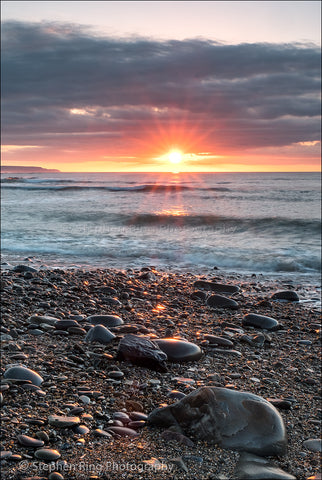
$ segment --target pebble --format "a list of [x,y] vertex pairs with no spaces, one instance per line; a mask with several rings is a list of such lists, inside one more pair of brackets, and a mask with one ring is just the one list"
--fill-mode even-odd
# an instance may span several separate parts
[[75,320],[69,319],[65,319],[67,320],[58,320],[55,324],[55,328],[58,330],[66,331],[71,327],[76,327],[81,328],[80,324]]
[[77,434],[84,435],[85,435],[90,432],[89,428],[87,426],[83,425],[77,425],[73,427],[73,432]]
[[248,344],[255,347],[262,347],[264,344],[266,339],[264,335],[263,334],[259,334],[249,335],[244,334],[240,337],[240,341]]
[[273,294],[271,298],[271,299],[276,300],[282,300],[291,302],[292,301],[297,302],[299,301],[299,297],[297,293],[295,291],[289,290],[285,290],[287,291],[279,291]]
[[87,333],[85,339],[85,341],[91,343],[96,342],[104,344],[107,344],[111,342],[115,337],[115,335],[103,325],[95,325],[94,327],[90,328],[90,329]]
[[99,437],[103,437],[107,439],[112,439],[112,434],[104,430],[97,428],[98,429],[94,429],[93,432],[94,435]]
[[44,441],[40,440],[41,439],[36,439],[26,435],[18,435],[17,438],[20,445],[27,447],[36,448],[44,446]]
[[90,399],[87,395],[81,395],[79,398],[82,403],[86,405],[90,404],[91,400]]
[[239,287],[234,285],[221,284],[209,281],[199,280],[198,280],[193,283],[193,287],[198,288],[202,288],[209,291],[214,291],[218,293],[235,293],[239,291]]
[[218,345],[230,347],[234,347],[234,343],[230,340],[223,337],[221,337],[209,334],[205,334],[207,335],[204,335],[204,339],[208,341],[210,345],[214,345],[212,344]]
[[72,427],[79,424],[80,422],[80,418],[76,416],[68,416],[50,415],[48,418],[48,423],[53,426],[61,428],[65,428]]
[[61,455],[57,450],[51,449],[46,449],[48,448],[44,449],[40,449],[35,452],[35,454],[34,454],[37,459],[47,461],[54,461],[61,457]]
[[186,395],[186,394],[177,390],[171,390],[173,391],[169,392],[168,396],[171,398],[180,400],[181,399],[185,397]]
[[313,452],[320,452],[322,451],[321,440],[320,438],[310,438],[312,439],[305,440],[303,443],[304,446],[309,450]]
[[86,320],[89,324],[94,325],[102,325],[106,327],[115,327],[123,324],[124,323],[121,317],[114,315],[92,315],[88,317],[87,318]]
[[252,327],[264,329],[269,330],[276,330],[279,326],[279,322],[273,318],[253,313],[249,314],[248,314],[243,318],[242,323],[243,326],[252,326]]
[[124,377],[124,373],[123,372],[118,370],[119,371],[112,370],[107,373],[108,377],[115,379],[119,379]]
[[51,326],[55,326],[55,325],[59,320],[58,318],[49,316],[45,316],[33,315],[29,317],[27,321],[30,323],[33,323],[37,325],[46,324]]
[[63,475],[58,472],[51,472],[48,477],[48,480],[64,480],[64,479]]
[[192,361],[199,360],[202,356],[203,353],[199,346],[193,343],[179,340],[172,338],[165,338],[163,339],[154,339],[154,341],[159,347],[162,351],[166,353],[168,360],[172,362],[179,362]]
[[157,344],[146,338],[130,334],[126,334],[120,341],[116,356],[116,360],[121,360],[129,361],[134,364],[139,365],[154,370],[165,372],[167,371],[166,363],[167,355],[159,348]]
[[283,399],[267,398],[267,402],[268,401],[275,407],[284,410],[289,410],[292,406],[292,402],[291,402],[287,400]]
[[207,300],[206,302],[209,307],[216,308],[223,308],[237,310],[239,307],[238,303],[234,300],[220,295],[211,295]]
[[139,435],[135,430],[130,428],[118,426],[112,426],[107,429],[107,431],[113,434],[115,434],[119,436],[124,436],[135,437]]
[[36,372],[26,367],[20,366],[12,366],[12,367],[6,370],[3,376],[7,379],[13,379],[30,381],[33,385],[40,386],[43,381],[43,378]]

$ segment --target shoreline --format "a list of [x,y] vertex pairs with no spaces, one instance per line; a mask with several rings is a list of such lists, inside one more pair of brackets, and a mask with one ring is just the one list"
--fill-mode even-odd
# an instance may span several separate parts
[[[59,268],[25,272],[2,270],[2,384],[3,388],[2,423],[2,450],[11,452],[18,457],[2,461],[2,470],[8,480],[37,476],[48,479],[50,463],[40,462],[34,457],[35,448],[26,448],[17,442],[17,434],[34,437],[41,430],[49,437],[46,446],[59,451],[61,464],[54,464],[55,470],[65,478],[78,480],[92,478],[119,479],[121,474],[133,479],[233,479],[239,452],[218,447],[192,437],[193,446],[162,437],[163,429],[144,426],[137,437],[110,438],[98,435],[96,429],[107,430],[116,412],[129,412],[139,409],[146,415],[161,404],[176,403],[175,390],[186,394],[202,386],[215,386],[253,393],[263,398],[278,399],[288,402],[288,409],[279,409],[287,431],[289,451],[285,456],[270,458],[273,464],[299,480],[305,480],[319,472],[319,453],[308,450],[302,442],[319,436],[321,407],[320,398],[320,321],[318,305],[307,302],[320,292],[310,290],[310,285],[300,285],[295,282],[272,280],[267,278],[213,270],[207,274],[181,273],[144,267],[140,269],[119,270],[115,269],[73,270]],[[181,338],[199,346],[204,353],[199,360],[179,363],[167,362],[168,371],[163,373],[116,359],[119,342],[128,332],[152,339],[170,337]],[[87,320],[90,315],[113,315],[123,318],[123,324],[110,329],[116,337],[107,345],[85,342],[85,336],[90,327]],[[204,301],[213,293],[193,283],[201,280],[239,287],[239,292],[224,295],[238,303],[238,309],[212,308]],[[31,389],[5,379],[3,375],[9,365],[17,363],[40,373],[44,381],[39,389]],[[79,414],[88,431],[77,433],[69,428],[55,428],[47,422],[50,415],[69,415],[73,409],[81,409]],[[276,319],[280,324],[277,330],[269,331],[243,325],[243,318],[252,312]],[[81,327],[61,332],[47,322],[34,325],[31,316],[54,317],[58,320],[74,319]],[[272,294],[281,289],[294,290],[299,294],[301,302],[283,302],[272,300]],[[232,343],[233,347],[209,344],[206,335],[214,335]],[[252,339],[256,335],[261,337],[262,345],[246,341],[245,335]]]

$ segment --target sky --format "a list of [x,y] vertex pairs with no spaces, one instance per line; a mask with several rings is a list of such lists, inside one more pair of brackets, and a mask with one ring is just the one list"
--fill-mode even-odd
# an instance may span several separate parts
[[174,168],[181,171],[318,171],[320,167],[321,26],[319,1],[193,1],[45,2],[29,2],[1,1],[2,17],[2,165],[35,165],[67,171],[168,171]]

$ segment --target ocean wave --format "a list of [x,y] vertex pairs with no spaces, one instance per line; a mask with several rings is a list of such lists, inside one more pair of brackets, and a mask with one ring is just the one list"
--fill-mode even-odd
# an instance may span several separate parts
[[217,228],[221,226],[233,229],[237,232],[245,231],[262,232],[266,231],[273,232],[289,233],[291,229],[319,233],[321,228],[321,222],[318,220],[292,219],[280,217],[264,217],[246,218],[219,216],[210,214],[186,215],[156,214],[150,213],[132,215],[124,218],[125,225],[148,226],[162,226],[195,227],[200,227]]
[[211,214],[143,213],[113,213],[106,210],[94,210],[81,212],[69,211],[51,212],[47,214],[43,215],[42,222],[51,221],[55,220],[57,222],[97,226],[106,225],[113,227],[150,228],[160,228],[185,229],[194,228],[206,230],[220,230],[224,233],[235,234],[246,233],[256,235],[262,234],[267,236],[294,235],[298,234],[302,237],[314,235],[320,235],[321,229],[321,221],[312,219],[292,219],[284,217],[260,217],[246,218],[215,215]]
[[70,190],[70,191],[93,190],[100,190],[114,192],[118,192],[122,191],[127,192],[145,192],[160,193],[164,192],[167,193],[183,191],[188,190],[193,190],[193,187],[181,185],[176,185],[150,184],[146,185],[124,186],[117,186],[95,185],[79,185],[81,184],[73,185],[47,185],[31,184],[15,185],[11,184],[1,187],[8,189],[42,190],[59,191],[65,191]]
[[3,245],[3,254],[37,255],[35,256],[49,255],[55,257],[60,256],[66,264],[70,258],[77,263],[85,262],[102,266],[115,264],[118,268],[122,265],[126,268],[134,264],[140,266],[145,263],[167,267],[175,265],[178,269],[183,268],[196,268],[206,267],[211,268],[215,265],[223,270],[246,273],[290,273],[321,274],[321,260],[319,255],[312,253],[304,255],[294,249],[291,255],[284,255],[266,251],[260,252],[254,248],[246,250],[237,248],[233,250],[203,248],[201,249],[194,247],[187,251],[181,246],[164,243],[161,247],[158,243],[147,245],[143,242],[133,240],[118,244],[118,248],[111,248],[107,245],[89,245],[81,243],[73,244],[60,242],[14,245],[10,242]]

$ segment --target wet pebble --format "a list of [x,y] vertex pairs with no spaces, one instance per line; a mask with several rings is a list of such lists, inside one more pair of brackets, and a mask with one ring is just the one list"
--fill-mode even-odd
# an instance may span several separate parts
[[17,438],[20,445],[27,447],[36,448],[44,446],[44,441],[40,440],[41,439],[36,439],[26,435],[18,435]]
[[155,339],[154,341],[159,347],[167,356],[169,361],[174,362],[181,362],[199,360],[203,353],[199,346],[193,343],[179,340],[172,338],[167,338],[163,339]]
[[51,449],[40,449],[35,452],[35,457],[40,460],[47,461],[54,461],[60,458],[62,456],[61,455],[57,450]]
[[305,440],[303,443],[304,446],[309,450],[313,452],[320,452],[322,451],[321,442],[322,442],[320,438],[310,438],[312,439]]
[[285,290],[287,291],[279,291],[273,294],[271,298],[271,299],[276,300],[282,300],[292,302],[297,302],[299,301],[299,297],[297,293],[295,291],[289,290]]
[[278,321],[270,317],[265,316],[256,314],[254,313],[250,313],[252,314],[248,314],[243,318],[242,323],[243,326],[252,326],[252,327],[264,329],[269,330],[276,330],[279,326],[279,325]]
[[79,424],[80,422],[80,418],[76,416],[68,416],[50,415],[48,418],[48,423],[53,426],[61,428],[66,428],[74,426]]
[[4,378],[9,379],[13,379],[30,381],[33,385],[40,386],[43,381],[43,378],[36,372],[26,367],[20,366],[13,366],[5,371],[4,376]]
[[239,307],[238,303],[234,300],[220,295],[211,295],[207,300],[206,302],[209,307],[214,308],[220,308],[236,310],[240,308]]
[[111,342],[115,337],[115,335],[103,325],[95,325],[94,327],[90,328],[90,329],[87,333],[85,339],[85,341],[91,343],[96,342],[104,344],[107,344]]
[[94,325],[102,325],[109,328],[111,327],[115,327],[123,324],[124,323],[121,317],[120,317],[116,315],[92,315],[88,317],[87,316],[86,320],[89,324]]

